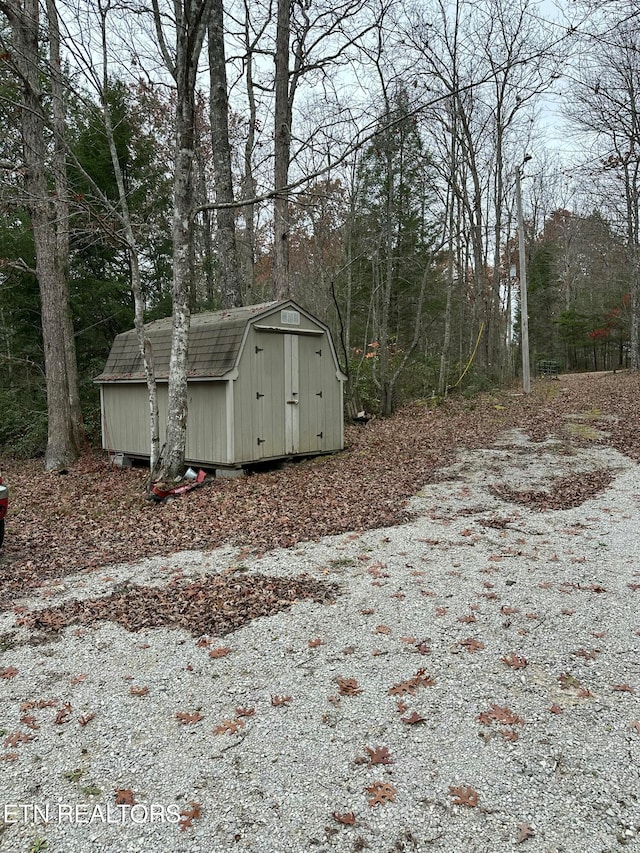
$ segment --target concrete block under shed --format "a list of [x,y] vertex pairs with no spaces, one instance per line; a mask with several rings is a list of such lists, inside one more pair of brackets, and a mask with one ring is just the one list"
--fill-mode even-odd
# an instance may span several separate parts
[[241,468],[215,468],[215,474],[216,478],[229,479],[233,479],[240,478],[245,476],[245,470]]

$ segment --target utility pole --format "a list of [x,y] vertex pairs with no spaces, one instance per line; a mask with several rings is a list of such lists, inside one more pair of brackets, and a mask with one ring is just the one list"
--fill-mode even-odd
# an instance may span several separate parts
[[519,239],[519,263],[521,322],[521,341],[522,357],[523,389],[525,394],[529,394],[531,390],[529,347],[527,289],[527,278],[523,215],[521,189],[521,172],[525,163],[532,159],[530,155],[525,155],[522,164],[516,169],[516,180],[515,184]]

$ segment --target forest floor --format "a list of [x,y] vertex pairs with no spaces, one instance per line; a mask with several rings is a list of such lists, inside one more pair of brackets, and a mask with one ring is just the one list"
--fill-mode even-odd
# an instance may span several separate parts
[[[568,444],[607,444],[635,460],[640,460],[640,376],[626,372],[561,376],[559,380],[537,380],[529,397],[509,389],[469,399],[452,399],[433,409],[425,402],[415,403],[388,419],[347,427],[345,451],[233,480],[215,480],[182,498],[160,505],[145,500],[146,468],[115,469],[101,453],[87,454],[67,474],[44,473],[40,461],[0,460],[0,467],[10,488],[10,504],[4,548],[0,553],[0,609],[28,591],[80,570],[92,571],[109,564],[189,550],[208,550],[223,545],[241,546],[258,553],[333,534],[399,524],[407,518],[407,501],[427,484],[438,481],[439,473],[462,448],[474,449],[487,446],[499,432],[514,428],[524,429],[534,442],[552,434],[564,437]],[[569,488],[579,491],[584,484],[576,483]]]

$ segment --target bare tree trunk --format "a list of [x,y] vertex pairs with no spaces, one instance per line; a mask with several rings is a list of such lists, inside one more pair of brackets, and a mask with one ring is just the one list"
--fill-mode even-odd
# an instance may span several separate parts
[[103,117],[112,165],[117,185],[120,207],[120,215],[122,220],[129,257],[131,290],[134,298],[134,323],[140,352],[142,356],[149,403],[150,453],[150,482],[158,464],[160,451],[159,432],[159,418],[156,383],[152,345],[145,332],[144,325],[144,300],[142,292],[137,244],[130,214],[124,178],[118,155],[108,101],[108,69],[106,20],[107,10],[103,8],[101,14],[102,55],[103,68],[102,95]]
[[632,179],[628,175],[628,168],[625,174],[627,208],[627,225],[629,265],[631,282],[631,326],[630,355],[631,369],[640,371],[640,250],[639,246],[640,230],[640,209],[638,187],[638,167],[637,163],[632,166]]
[[69,278],[69,216],[65,134],[66,128],[66,113],[60,53],[60,37],[59,24],[55,0],[47,0],[47,8],[50,60],[50,79],[52,103],[52,119],[54,135],[52,166],[55,184],[55,195],[57,250],[61,270],[62,282],[65,292],[62,310],[63,314],[67,378],[69,389],[70,410],[74,444],[79,450],[85,439],[85,434],[80,401],[77,363],[74,330],[70,309]]
[[177,145],[174,182],[174,208],[172,225],[173,259],[172,313],[173,317],[172,340],[169,369],[166,441],[160,474],[162,479],[176,478],[182,474],[186,444],[186,435],[188,408],[187,391],[187,366],[190,320],[190,284],[193,270],[191,209],[192,200],[193,138],[194,106],[193,91],[185,93],[179,81],[176,126]]
[[[245,81],[248,101],[248,124],[243,153],[244,172],[242,184],[242,191],[245,199],[253,199],[256,194],[256,183],[253,172],[253,159],[256,140],[257,116],[257,105],[254,78],[254,55],[262,32],[257,33],[252,39],[250,28],[250,0],[245,0],[244,34],[246,55]],[[254,293],[255,279],[255,258],[256,254],[255,235],[255,204],[249,203],[242,207],[244,226],[243,280],[243,301],[249,305],[257,298]]]
[[[448,196],[449,209],[448,214],[448,248],[446,290],[446,301],[444,321],[444,331],[440,363],[438,386],[438,393],[441,397],[446,396],[447,388],[448,364],[451,338],[452,304],[455,268],[454,270],[455,257],[454,253],[455,215],[456,197],[451,186]],[[452,154],[455,148],[455,142],[452,135]]]
[[44,466],[48,470],[62,469],[73,463],[78,453],[72,420],[67,363],[68,359],[64,330],[68,330],[68,290],[64,275],[67,260],[60,257],[56,225],[57,211],[50,194],[45,171],[47,159],[46,118],[43,111],[43,94],[40,81],[39,54],[39,0],[24,0],[22,6],[0,0],[0,9],[10,20],[15,50],[14,62],[22,87],[22,129],[25,170],[25,185],[32,222],[36,259],[36,267],[40,292],[48,410],[48,438]]
[[[217,203],[226,204],[234,202],[231,163],[231,147],[229,142],[227,81],[223,21],[223,0],[214,0],[208,30],[208,41],[210,84],[210,118],[212,141],[212,150],[215,178],[215,198]],[[242,304],[239,267],[236,243],[235,212],[231,207],[217,209],[217,243],[219,263],[219,284],[221,305],[224,309]]]
[[195,144],[195,88],[201,51],[211,13],[212,0],[187,0],[182,5],[176,4],[175,39],[175,55],[171,55],[162,30],[163,19],[157,0],[153,0],[153,5],[156,30],[165,62],[176,83],[176,151],[174,169],[174,206],[172,222],[173,264],[172,309],[172,341],[169,367],[166,439],[158,467],[158,477],[166,480],[179,478],[183,474],[186,445],[188,406],[187,371],[190,319],[190,285],[193,273],[193,168]]
[[[216,290],[213,228],[213,211],[205,207],[202,211],[202,250],[204,257],[205,293],[207,302],[211,307],[216,301]],[[208,203],[207,181],[204,153],[200,145],[196,151],[197,173],[197,191],[200,205]]]
[[291,296],[289,277],[289,249],[288,196],[284,189],[288,182],[291,145],[291,113],[289,95],[289,53],[290,31],[290,0],[278,0],[275,64],[275,101],[274,188],[278,193],[274,200],[274,250],[273,293],[275,299],[283,299]]

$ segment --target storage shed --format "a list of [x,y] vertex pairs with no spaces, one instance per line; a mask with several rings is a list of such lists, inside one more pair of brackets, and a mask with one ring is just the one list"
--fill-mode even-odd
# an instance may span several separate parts
[[[346,378],[341,371],[328,327],[291,300],[192,315],[191,320],[188,363],[188,423],[185,461],[206,467],[237,468],[264,460],[325,453],[343,449],[343,383]],[[103,447],[110,452],[141,459],[150,455],[148,392],[135,329],[116,336],[103,373],[94,380],[100,385]],[[153,349],[159,404],[161,444],[166,430],[167,387],[172,328],[171,317],[150,323],[145,328]]]

